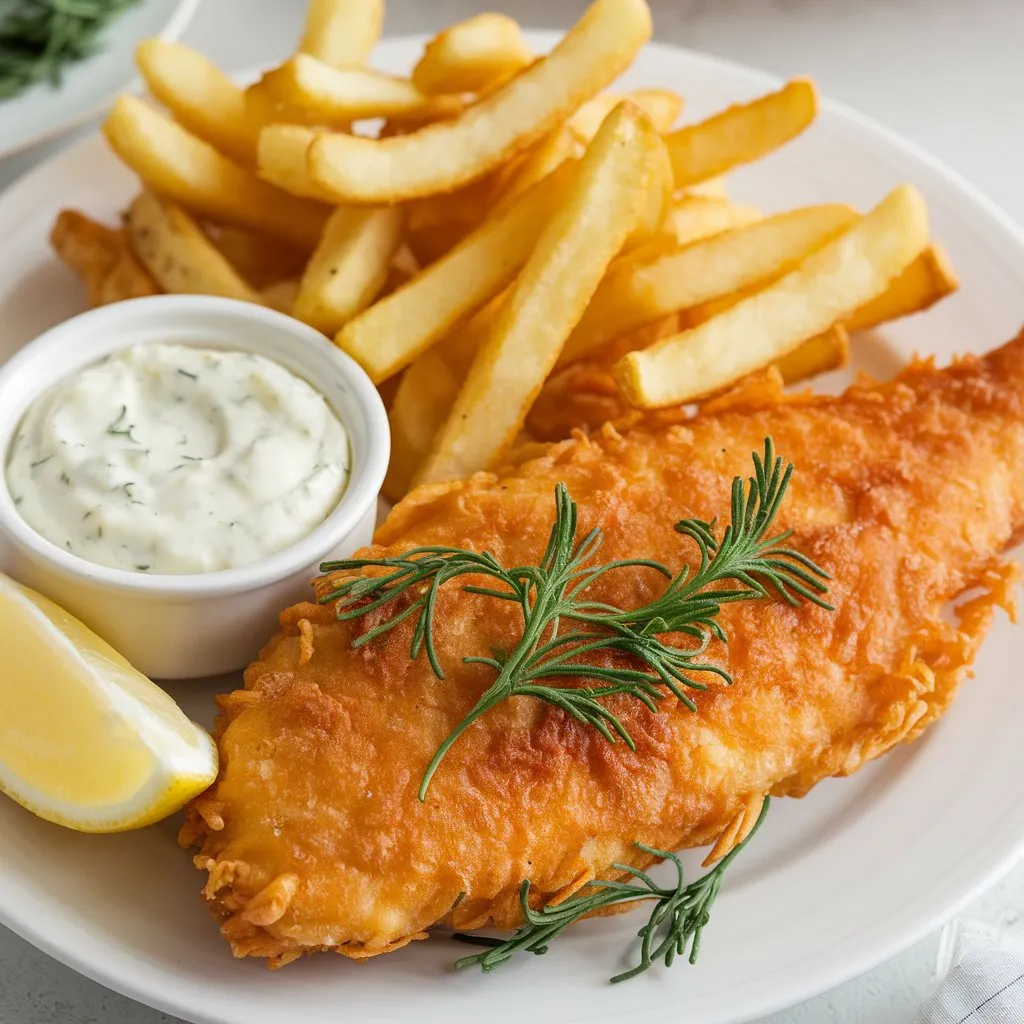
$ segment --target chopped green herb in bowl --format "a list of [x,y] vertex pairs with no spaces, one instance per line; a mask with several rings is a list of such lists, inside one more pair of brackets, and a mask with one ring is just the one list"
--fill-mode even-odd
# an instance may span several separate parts
[[32,85],[45,81],[57,88],[67,66],[92,55],[100,49],[100,36],[113,19],[139,0],[0,0],[0,101],[14,97]]

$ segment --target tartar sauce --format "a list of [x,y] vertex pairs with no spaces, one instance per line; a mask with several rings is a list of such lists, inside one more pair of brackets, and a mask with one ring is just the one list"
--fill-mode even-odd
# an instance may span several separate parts
[[7,486],[21,515],[43,537],[90,562],[139,572],[181,574],[207,572],[245,565],[287,547],[316,529],[335,507],[349,480],[350,448],[346,430],[327,400],[307,383],[270,359],[245,353],[199,349],[175,344],[149,344],[133,346],[81,371],[44,394],[29,407],[11,443],[6,471]]

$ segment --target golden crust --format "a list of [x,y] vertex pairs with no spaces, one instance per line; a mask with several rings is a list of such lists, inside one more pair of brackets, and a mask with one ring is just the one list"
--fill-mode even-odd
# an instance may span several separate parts
[[[580,529],[605,528],[602,560],[644,555],[678,569],[695,551],[671,526],[683,516],[728,515],[730,482],[768,434],[797,470],[778,525],[794,531],[794,544],[831,572],[833,612],[763,601],[727,606],[720,619],[731,641],[708,652],[736,681],[696,695],[697,714],[667,699],[657,715],[624,698],[612,705],[636,740],[636,751],[607,742],[557,709],[523,698],[507,701],[466,731],[439,769],[424,804],[415,797],[422,773],[434,750],[490,682],[490,670],[460,658],[514,645],[521,627],[513,605],[445,587],[439,596],[437,645],[447,679],[437,680],[424,659],[409,661],[410,620],[375,642],[353,650],[350,624],[337,622],[331,608],[303,603],[282,613],[280,630],[245,674],[246,689],[222,698],[218,729],[222,769],[213,787],[190,808],[182,840],[202,843],[197,865],[212,872],[206,896],[237,956],[267,956],[276,966],[300,953],[332,948],[349,957],[376,955],[423,936],[432,925],[515,927],[520,922],[519,885],[528,877],[538,900],[549,900],[609,871],[612,862],[646,865],[633,840],[664,850],[739,841],[764,793],[800,795],[825,776],[847,774],[902,740],[914,737],[946,710],[1011,582],[997,558],[1024,523],[1024,341],[1019,339],[983,360],[967,358],[944,372],[917,363],[891,385],[854,387],[847,395],[726,406],[692,419],[643,420],[624,433],[610,427],[551,446],[498,473],[416,490],[397,507],[378,533],[376,555],[430,542],[491,551],[508,565],[537,561],[547,539],[555,481],[564,480],[580,505]],[[654,596],[664,583],[645,569],[603,576],[594,597],[631,607]],[[263,890],[284,874],[298,879],[281,916],[264,925],[244,917]],[[961,606],[956,624],[942,620],[943,607],[976,586],[982,592]],[[367,614],[357,630],[380,620]]]

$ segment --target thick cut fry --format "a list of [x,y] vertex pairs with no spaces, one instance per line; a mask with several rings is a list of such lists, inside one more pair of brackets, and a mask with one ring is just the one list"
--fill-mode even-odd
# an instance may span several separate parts
[[652,179],[660,176],[663,157],[660,137],[646,118],[628,104],[622,104],[606,119],[582,161],[574,188],[546,225],[533,252],[476,357],[448,419],[435,438],[430,454],[415,481],[434,482],[461,477],[494,464],[513,442],[571,330],[577,322],[612,259],[645,216]]
[[518,22],[499,13],[484,13],[452,25],[440,33],[427,44],[422,57],[413,70],[412,80],[424,94],[475,93],[485,90],[528,66],[534,58],[523,38]]
[[673,203],[667,215],[664,230],[672,236],[676,244],[685,245],[729,229],[741,227],[762,219],[762,213],[751,206],[734,203],[727,199],[687,195]]
[[59,258],[81,279],[86,288],[89,305],[93,307],[133,298],[159,294],[160,288],[136,257],[126,231],[109,228],[94,221],[75,210],[62,210],[51,231],[50,241]]
[[575,165],[568,165],[537,185],[502,214],[485,222],[451,251],[398,291],[375,304],[351,321],[336,335],[335,342],[363,366],[375,382],[380,382],[407,365],[510,283],[529,256],[537,238],[575,174]]
[[136,50],[136,62],[152,95],[169,109],[183,127],[237,161],[250,166],[255,163],[259,132],[263,125],[262,120],[252,115],[243,90],[206,57],[185,45],[154,38],[143,41]]
[[726,230],[743,227],[763,219],[763,215],[755,208],[718,199],[710,199],[694,196],[686,196],[681,199],[670,199],[658,231],[645,236],[639,235],[626,246],[622,257],[645,262],[651,262],[694,242],[716,235]]
[[846,329],[852,332],[869,329],[883,323],[922,311],[958,289],[959,281],[946,253],[940,246],[933,244],[920,254],[890,286],[884,293],[862,307],[845,321]]
[[292,311],[295,317],[328,334],[333,334],[374,300],[387,280],[390,262],[401,241],[402,213],[398,207],[364,208],[339,207],[327,223],[321,242],[306,268]]
[[206,224],[203,229],[212,243],[236,270],[242,278],[258,290],[262,290],[282,280],[294,278],[301,273],[309,259],[309,251],[286,244],[259,232],[235,226]]
[[262,77],[262,87],[288,110],[294,108],[303,111],[305,118],[329,125],[370,118],[406,116],[429,118],[448,116],[461,110],[466,104],[457,96],[427,97],[409,80],[361,67],[337,68],[304,54],[298,54]]
[[927,212],[921,195],[910,185],[896,189],[858,223],[808,257],[797,269],[713,319],[641,352],[632,352],[615,365],[616,381],[631,404],[645,409],[682,403],[716,391],[749,372],[780,359],[806,339],[824,331],[884,291],[928,244]]
[[391,457],[381,493],[390,501],[397,502],[408,492],[411,479],[429,450],[436,432],[446,419],[463,381],[450,371],[440,351],[444,346],[440,343],[418,357],[402,375],[389,416],[391,435]]
[[684,98],[668,89],[638,89],[624,94],[609,92],[601,93],[586,102],[565,122],[565,126],[575,134],[582,142],[587,143],[593,138],[603,121],[615,106],[624,100],[630,101],[645,113],[660,132],[668,132],[683,111]]
[[144,190],[132,203],[128,211],[127,227],[134,251],[164,292],[175,294],[200,294],[220,296],[261,304],[260,296],[236,271],[191,217],[179,207]]
[[559,363],[564,365],[613,340],[617,336],[673,313],[783,275],[818,247],[854,223],[859,217],[853,209],[838,203],[804,208],[772,217],[674,249],[649,261],[645,258],[624,259],[614,266],[595,294],[583,318],[564,347]]
[[787,354],[776,360],[775,365],[781,374],[786,384],[793,384],[848,365],[850,354],[850,345],[848,331],[841,325],[836,325],[828,330],[805,341]]
[[320,204],[290,195],[264,182],[144,102],[132,96],[122,94],[115,103],[103,126],[103,132],[115,152],[154,191],[209,219],[254,228],[297,245],[312,248],[316,245],[329,211]]
[[800,133],[812,123],[817,113],[817,94],[813,83],[806,79],[795,79],[778,91],[747,104],[734,106],[700,123],[682,128],[665,136],[677,187],[685,188],[718,176],[737,166],[754,161],[776,149]]
[[716,177],[694,184],[685,190],[685,195],[717,199],[728,199],[728,193],[724,177]]
[[364,64],[379,40],[384,16],[384,0],[309,0],[303,35],[299,45],[300,51],[326,63],[340,67]]
[[[551,374],[531,409],[526,422],[527,431],[538,441],[554,442],[569,438],[574,430],[596,431],[607,421],[621,430],[636,422],[638,413],[625,403],[610,370],[618,358],[630,351],[641,350],[679,332],[678,317],[671,316],[620,338],[597,353],[595,358],[579,360]],[[748,375],[701,404],[701,411],[748,401],[752,394],[766,396],[775,401],[784,383],[792,383],[845,366],[849,358],[849,338],[844,329],[838,326],[804,342],[775,365]]]
[[524,160],[512,163],[496,174],[490,199],[495,208],[499,210],[525,192],[567,160],[581,157],[584,147],[576,135],[562,124],[550,133],[527,154]]
[[298,279],[286,279],[264,288],[261,292],[262,303],[280,312],[291,313],[298,292],[299,284]]
[[[650,148],[647,185],[644,201],[639,219],[634,229],[627,238],[622,249],[623,253],[631,252],[646,246],[664,235],[665,223],[673,202],[673,181],[671,167],[663,140]],[[628,100],[625,105],[653,128],[653,122]]]
[[388,203],[454,189],[484,175],[555,127],[580,104],[615,78],[632,60],[651,32],[650,12],[644,0],[597,0],[548,57],[535,63],[503,87],[457,117],[402,136],[377,140],[331,133],[319,136],[307,154],[313,181],[332,191],[341,202]]
[[[933,244],[928,246],[889,286],[886,290],[844,319],[843,325],[848,332],[870,329],[883,323],[922,311],[957,289],[959,282],[943,248]],[[757,291],[753,288],[706,302],[685,311],[682,327],[691,328],[720,314]]]
[[408,491],[411,480],[430,450],[434,437],[447,418],[482,342],[493,325],[505,296],[500,294],[457,330],[417,358],[402,375],[389,416],[392,445],[391,460],[382,490],[389,500],[397,501]]
[[267,81],[272,72],[268,72],[245,89],[244,96],[250,119],[264,126],[284,124],[303,125],[307,127],[329,128],[340,131],[350,130],[350,122],[342,120],[328,122],[303,109],[285,104],[271,89]]
[[281,123],[268,126],[260,133],[257,160],[257,172],[261,178],[294,196],[333,202],[330,196],[312,182],[307,170],[307,153],[316,133],[310,128],[302,125]]

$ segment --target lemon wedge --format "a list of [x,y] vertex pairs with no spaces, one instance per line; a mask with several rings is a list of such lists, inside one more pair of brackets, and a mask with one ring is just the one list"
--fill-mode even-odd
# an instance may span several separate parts
[[167,816],[213,782],[217,769],[217,748],[208,734],[187,719],[172,699],[83,624],[48,599],[0,575],[0,790],[40,817],[85,832],[113,832],[140,827]]

